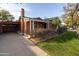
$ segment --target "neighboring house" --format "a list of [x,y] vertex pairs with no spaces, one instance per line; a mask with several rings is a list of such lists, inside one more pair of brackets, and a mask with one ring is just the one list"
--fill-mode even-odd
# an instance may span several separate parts
[[[0,32],[4,32],[4,29],[5,29],[5,32],[13,30],[17,31],[17,30],[20,31],[21,33],[23,33],[23,34],[32,34],[33,32],[39,32],[41,30],[41,31],[44,31],[44,30],[52,30],[53,31],[54,28],[56,28],[52,25],[52,22],[50,20],[41,19],[41,18],[30,18],[30,17],[25,17],[25,15],[24,14],[25,12],[24,12],[24,9],[21,9],[21,12],[20,13],[21,13],[21,16],[20,16],[19,20],[14,22],[13,21],[4,21],[4,22],[0,22]],[[10,29],[8,30],[8,29]],[[5,25],[5,26],[4,25]],[[17,28],[17,29],[16,28]],[[16,30],[15,29],[16,29]]]

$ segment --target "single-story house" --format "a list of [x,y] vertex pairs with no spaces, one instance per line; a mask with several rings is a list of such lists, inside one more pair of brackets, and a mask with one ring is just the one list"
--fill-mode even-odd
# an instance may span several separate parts
[[38,32],[46,30],[53,30],[55,28],[52,24],[50,20],[47,20],[39,18],[35,18],[25,17],[24,13],[25,13],[24,9],[22,8],[20,12],[21,14],[21,15],[18,20],[19,21],[13,21],[15,22],[11,21],[0,21],[0,32],[5,32],[14,31],[18,31],[25,34],[32,34],[34,32]]

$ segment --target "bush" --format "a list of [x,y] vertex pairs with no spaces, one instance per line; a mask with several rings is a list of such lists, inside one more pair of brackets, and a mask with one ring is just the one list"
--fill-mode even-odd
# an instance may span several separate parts
[[59,25],[57,32],[59,34],[60,34],[67,31],[67,30],[66,26],[60,27]]
[[77,28],[77,34],[79,38],[79,28]]
[[77,32],[79,32],[79,28],[77,28]]

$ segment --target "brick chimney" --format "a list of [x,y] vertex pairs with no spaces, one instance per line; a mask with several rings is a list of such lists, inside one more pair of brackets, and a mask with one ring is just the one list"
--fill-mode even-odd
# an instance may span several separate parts
[[24,10],[25,9],[21,8],[21,17],[24,17]]

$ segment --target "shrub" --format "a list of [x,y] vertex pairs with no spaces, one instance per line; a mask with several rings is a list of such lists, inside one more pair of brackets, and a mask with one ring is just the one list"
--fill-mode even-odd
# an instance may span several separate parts
[[79,28],[77,28],[77,32],[79,32]]
[[61,27],[59,26],[57,30],[57,33],[60,34],[67,31],[67,30],[66,26]]
[[79,38],[79,28],[77,28],[77,34]]

